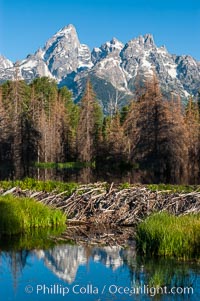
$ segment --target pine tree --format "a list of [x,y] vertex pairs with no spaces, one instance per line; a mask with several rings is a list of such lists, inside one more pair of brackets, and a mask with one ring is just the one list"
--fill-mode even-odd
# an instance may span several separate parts
[[95,159],[96,155],[96,148],[98,144],[98,138],[101,127],[103,116],[99,104],[97,103],[96,96],[94,92],[91,84],[88,79],[86,87],[85,93],[80,103],[80,116],[77,131],[77,151],[79,160],[85,162],[89,162]]
[[172,95],[171,101],[168,101],[168,108],[166,133],[167,137],[167,147],[168,153],[167,151],[168,156],[166,158],[166,162],[168,169],[169,178],[166,179],[172,183],[187,183],[188,178],[187,165],[188,155],[188,151],[187,140],[188,142],[187,131],[184,120],[183,107],[180,97],[176,97]]
[[123,126],[121,125],[120,118],[121,117],[119,112],[118,112],[111,118],[107,119],[106,129],[105,142],[107,157],[108,155],[111,159],[111,160],[116,162],[116,164],[120,162],[121,161],[125,161],[126,159],[126,151],[125,138]]
[[62,133],[62,137],[63,145],[62,143],[63,151],[63,160],[66,161],[72,161],[76,160],[76,137],[78,124],[79,116],[79,106],[75,104],[74,103],[72,99],[72,93],[68,91],[66,87],[64,87],[59,90],[58,97],[60,101],[65,108],[65,113],[63,121],[62,119],[63,128]]
[[31,102],[32,108],[34,127],[38,134],[37,153],[37,162],[53,162],[59,160],[59,154],[61,146],[61,141],[60,130],[61,124],[59,114],[61,111],[62,107],[58,97],[58,91],[56,83],[48,78],[44,77],[45,78],[39,78],[34,80],[32,84],[32,98]]
[[24,175],[24,170],[23,145],[23,127],[24,119],[26,118],[24,113],[27,109],[29,97],[29,89],[26,83],[20,80],[16,77],[15,81],[11,82],[7,82],[2,85],[3,101],[6,108],[7,122],[10,128],[10,141],[9,141],[11,148],[10,155],[12,158],[12,162],[14,170],[13,176],[16,178],[19,178]]
[[179,103],[175,104],[164,99],[161,93],[157,79],[154,75],[151,81],[147,82],[145,92],[138,97],[138,109],[139,111],[136,123],[136,132],[135,147],[131,153],[133,162],[139,164],[140,168],[145,171],[146,177],[146,181],[155,182],[164,182],[179,183],[185,181],[186,174],[185,161],[187,158],[186,142],[184,138],[185,133],[183,117]]
[[0,177],[3,178],[7,176],[8,178],[11,172],[10,168],[12,163],[11,152],[11,136],[12,130],[8,121],[9,120],[7,114],[3,101],[3,96],[2,87],[0,87]]
[[139,111],[138,102],[137,102],[134,100],[133,99],[126,111],[126,113],[125,117],[122,118],[122,123],[124,131],[125,138],[127,159],[130,161],[130,160],[134,161],[133,155],[135,152],[136,143],[138,135],[137,134],[138,129],[137,126],[137,122],[139,119]]
[[188,173],[189,183],[193,184],[197,184],[199,181],[200,168],[199,164],[200,144],[199,140],[200,136],[200,116],[199,112],[198,103],[194,101],[192,97],[190,97],[185,110],[185,118],[186,128],[188,136],[187,135],[188,155],[188,168],[187,166]]

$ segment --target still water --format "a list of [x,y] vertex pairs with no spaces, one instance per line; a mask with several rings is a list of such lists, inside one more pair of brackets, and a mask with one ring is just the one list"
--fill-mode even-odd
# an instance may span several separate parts
[[[113,170],[113,168],[100,168],[100,169],[89,167],[83,167],[85,168],[66,169],[62,169],[48,168],[50,169],[42,168],[33,168],[27,176],[40,180],[53,180],[67,182],[75,182],[84,184],[97,182],[99,181],[103,182],[105,181],[111,183],[111,182],[120,183],[127,182],[132,183],[136,183],[141,182],[141,172],[139,173],[133,170],[132,171],[124,170],[116,169],[118,170]],[[1,173],[0,176],[1,179]]]
[[[0,300],[5,301],[62,301],[60,300],[81,301],[99,301],[114,300],[118,301],[139,300],[183,300],[200,301],[200,266],[196,263],[183,263],[172,260],[161,259],[157,260],[141,258],[135,251],[135,246],[130,244],[125,248],[117,244],[103,246],[86,244],[63,243],[61,244],[52,246],[45,249],[37,249],[16,251],[8,247],[0,249]],[[156,295],[156,286],[160,293]]]

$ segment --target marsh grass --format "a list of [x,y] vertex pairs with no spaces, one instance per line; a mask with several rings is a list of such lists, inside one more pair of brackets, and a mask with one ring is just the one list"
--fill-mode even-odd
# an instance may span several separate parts
[[188,193],[196,191],[199,192],[200,190],[200,185],[181,185],[163,184],[150,184],[146,187],[152,191],[163,191],[163,192],[167,191],[171,193]]
[[170,256],[175,257],[179,259],[190,259],[194,258],[198,259],[200,255],[200,214],[193,214],[182,216],[174,216],[165,212],[157,213],[152,215],[138,225],[136,239],[138,251],[146,255],[151,256]]
[[31,231],[31,229],[44,228],[48,228],[46,227],[52,228],[60,226],[64,226],[66,222],[66,216],[59,210],[53,209],[46,206],[33,200],[34,199],[14,197],[12,195],[0,196],[0,233],[9,235],[14,234]]
[[66,192],[66,195],[71,195],[73,192],[78,186],[78,184],[73,182],[67,183],[56,181],[47,180],[49,181],[39,181],[35,179],[31,178],[26,178],[22,180],[8,181],[0,181],[0,188],[7,190],[12,188],[13,187],[18,187],[22,189],[23,190],[28,189],[26,190],[42,191],[59,193],[62,192]]

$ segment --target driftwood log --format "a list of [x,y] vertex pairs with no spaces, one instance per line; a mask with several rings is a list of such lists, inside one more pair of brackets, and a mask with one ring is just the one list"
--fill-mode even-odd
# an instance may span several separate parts
[[58,193],[49,193],[41,191],[39,192],[25,190],[15,187],[7,191],[0,190],[0,195],[5,195],[10,193],[17,196],[24,196],[33,198],[40,202],[55,208],[58,208],[64,211],[68,218],[68,223],[77,224],[97,224],[128,226],[135,225],[153,212],[167,211],[176,215],[180,215],[200,212],[200,192],[195,191],[190,193],[173,193],[169,191],[152,191],[143,186],[135,186],[125,189],[121,189],[112,184],[108,187],[108,183],[96,183],[94,184],[82,185],[70,196],[66,196],[66,192]]

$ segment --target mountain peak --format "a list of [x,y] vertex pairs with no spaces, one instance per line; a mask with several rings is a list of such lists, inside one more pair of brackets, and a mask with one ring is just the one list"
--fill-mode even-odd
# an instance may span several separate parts
[[75,29],[74,25],[70,24],[66,26],[65,26],[56,33],[56,35],[63,35],[76,34],[77,36],[76,27]]
[[117,39],[113,37],[110,41],[107,41],[107,42],[103,44],[98,48],[97,47],[93,49],[92,54],[92,60],[95,65],[99,60],[106,58],[108,56],[114,56],[119,55],[124,46],[124,44],[122,43]]
[[0,68],[12,68],[13,67],[13,63],[4,56],[0,54]]
[[146,35],[141,35],[129,41],[126,45],[129,46],[127,45],[131,45],[133,46],[134,44],[134,47],[149,48],[154,47],[152,48],[156,47],[155,43],[154,42],[153,35],[151,34],[144,34]]
[[124,46],[125,45],[116,38],[114,36],[110,42],[110,44],[115,46],[115,48],[117,48],[122,49]]
[[114,51],[115,50],[120,50],[124,47],[123,43],[122,43],[117,39],[113,37],[111,40],[102,45],[101,45],[100,49],[103,51],[106,51],[107,54]]
[[[19,62],[19,66],[22,78],[30,83],[35,77],[48,76],[56,79],[60,86],[66,85],[74,91],[74,98],[77,99],[81,95],[84,82],[88,75],[93,76],[95,80],[98,80],[98,84],[101,85],[99,81],[102,81],[103,88],[98,88],[99,93],[98,96],[100,100],[105,99],[104,90],[104,81],[111,84],[110,89],[107,94],[108,100],[112,89],[117,89],[124,93],[124,97],[128,99],[134,92],[135,83],[137,83],[138,75],[143,80],[150,77],[153,68],[159,80],[163,91],[174,90],[178,94],[185,99],[190,93],[196,95],[199,89],[200,75],[200,62],[198,62],[190,56],[185,55],[181,56],[171,55],[164,46],[157,47],[154,41],[152,34],[141,35],[128,41],[124,46],[117,38],[113,38],[91,52],[88,46],[80,43],[75,27],[71,23],[61,29],[50,38],[42,49],[38,49],[34,55],[30,55],[24,60]],[[0,82],[14,78],[15,72],[15,68],[12,62],[0,55]]]
[[144,43],[147,45],[152,46],[156,45],[154,43],[153,35],[151,34],[145,34],[144,37]]

